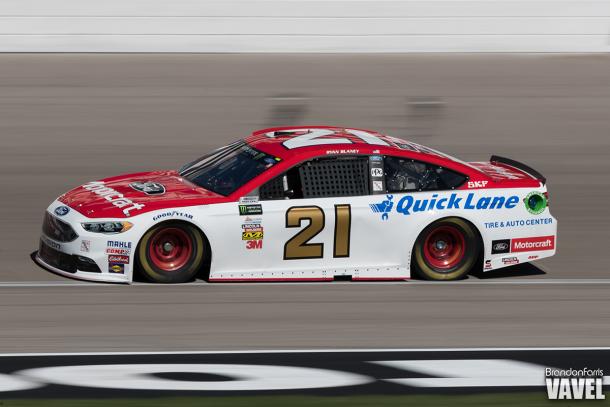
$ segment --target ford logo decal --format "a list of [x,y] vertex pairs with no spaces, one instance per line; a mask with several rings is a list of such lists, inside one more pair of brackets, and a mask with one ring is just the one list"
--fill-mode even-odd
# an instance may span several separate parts
[[55,207],[54,213],[59,216],[63,216],[67,214],[68,213],[70,209],[66,206],[60,206],[56,208]]
[[502,243],[498,243],[494,245],[494,250],[500,251],[505,250],[508,248],[508,244],[503,242]]

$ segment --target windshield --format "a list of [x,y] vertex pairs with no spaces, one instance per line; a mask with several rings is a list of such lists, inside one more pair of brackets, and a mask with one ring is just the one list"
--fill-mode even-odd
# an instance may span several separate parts
[[183,167],[180,175],[199,186],[216,193],[227,196],[246,183],[278,163],[280,159],[259,151],[242,142],[218,150],[211,154],[195,161]]

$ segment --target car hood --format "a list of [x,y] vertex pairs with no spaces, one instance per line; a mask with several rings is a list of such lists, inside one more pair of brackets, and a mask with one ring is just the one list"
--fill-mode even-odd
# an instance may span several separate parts
[[70,191],[59,197],[60,201],[73,209],[90,218],[126,218],[161,209],[207,204],[228,201],[225,197],[197,186],[179,175],[177,171],[155,171],[123,175],[86,183]]

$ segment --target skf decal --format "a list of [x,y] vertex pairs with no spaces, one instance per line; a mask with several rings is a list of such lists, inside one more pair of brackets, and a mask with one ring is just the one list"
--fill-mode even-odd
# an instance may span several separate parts
[[488,183],[488,181],[484,180],[482,181],[468,181],[467,186],[469,189],[478,188],[485,188]]
[[106,187],[104,181],[93,181],[83,185],[84,189],[94,193],[104,198],[118,208],[124,208],[123,213],[127,216],[131,216],[130,211],[142,209],[145,205],[143,204],[135,203],[129,199],[124,197],[124,195],[109,187]]

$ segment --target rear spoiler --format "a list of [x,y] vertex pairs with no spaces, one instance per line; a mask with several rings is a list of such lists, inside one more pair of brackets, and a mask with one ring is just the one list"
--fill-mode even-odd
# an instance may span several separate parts
[[500,156],[492,155],[489,162],[495,162],[511,166],[527,173],[539,180],[542,184],[546,184],[546,178],[542,174],[530,167],[524,164],[514,160]]

